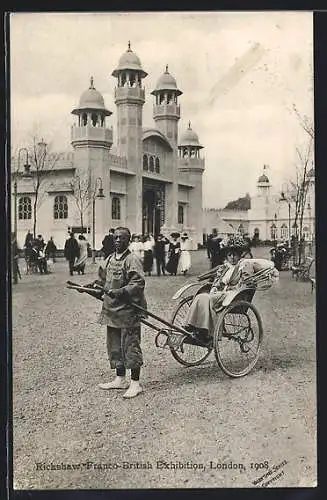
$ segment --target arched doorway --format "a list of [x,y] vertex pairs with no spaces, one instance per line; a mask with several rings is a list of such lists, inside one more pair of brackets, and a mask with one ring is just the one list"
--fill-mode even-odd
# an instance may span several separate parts
[[160,184],[151,183],[144,182],[143,186],[142,209],[142,230],[143,234],[153,234],[155,237],[159,235],[161,226],[163,225],[164,219],[164,186]]

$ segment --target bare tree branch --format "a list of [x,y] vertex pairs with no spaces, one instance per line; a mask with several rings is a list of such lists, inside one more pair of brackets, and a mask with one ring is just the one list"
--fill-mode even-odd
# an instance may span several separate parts
[[77,207],[79,214],[80,219],[81,227],[84,228],[84,217],[93,200],[94,193],[93,193],[90,179],[83,179],[77,174],[70,183],[73,193],[73,197]]
[[59,159],[59,154],[55,153],[50,154],[48,145],[42,140],[40,141],[35,135],[33,138],[33,144],[28,148],[29,152],[29,157],[31,160],[31,173],[33,178],[34,192],[33,215],[33,231],[34,239],[36,236],[36,232],[38,211],[44,198],[45,193],[41,191],[41,187],[45,180],[49,180],[49,173],[52,171]]

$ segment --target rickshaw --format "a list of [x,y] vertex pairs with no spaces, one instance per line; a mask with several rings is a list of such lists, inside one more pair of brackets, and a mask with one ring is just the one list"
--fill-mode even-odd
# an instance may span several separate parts
[[[158,348],[165,348],[169,350],[176,361],[185,366],[192,367],[200,365],[214,352],[217,363],[225,374],[234,378],[245,376],[252,370],[258,361],[263,335],[263,328],[260,314],[252,302],[255,292],[259,290],[265,290],[271,287],[273,280],[273,268],[264,269],[244,279],[239,287],[228,290],[217,312],[217,322],[208,342],[202,341],[184,328],[185,320],[189,308],[196,295],[209,291],[218,266],[201,275],[192,282],[188,282],[173,295],[172,300],[179,300],[169,321],[133,303],[130,304],[143,314],[141,323],[156,331],[155,344]],[[99,285],[95,285],[91,288],[68,281],[66,287],[87,293],[96,298],[102,300],[106,291]],[[163,326],[152,323],[148,318],[152,318]]]

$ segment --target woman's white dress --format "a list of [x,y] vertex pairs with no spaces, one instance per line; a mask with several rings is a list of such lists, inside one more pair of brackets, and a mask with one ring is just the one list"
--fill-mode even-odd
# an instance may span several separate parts
[[180,245],[181,254],[180,252],[179,267],[179,271],[180,273],[184,273],[188,271],[190,269],[191,265],[191,264],[190,243],[188,239],[184,242],[182,238],[181,240]]
[[142,262],[143,258],[144,249],[144,245],[142,242],[138,241],[132,241],[129,246],[129,250],[136,255]]

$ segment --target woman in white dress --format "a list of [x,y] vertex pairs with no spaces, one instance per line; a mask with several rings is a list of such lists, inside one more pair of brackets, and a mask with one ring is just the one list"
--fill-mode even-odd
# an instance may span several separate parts
[[142,261],[143,261],[143,255],[144,251],[143,244],[141,241],[139,236],[138,235],[134,235],[132,238],[132,240],[129,246],[129,250],[133,253]]
[[77,271],[79,275],[80,274],[85,274],[85,266],[87,261],[88,255],[88,243],[85,238],[81,233],[78,237],[79,256],[74,266],[74,271]]
[[181,237],[180,247],[181,253],[180,252],[179,266],[180,272],[185,275],[189,270],[191,266],[190,242],[187,233],[184,232]]

